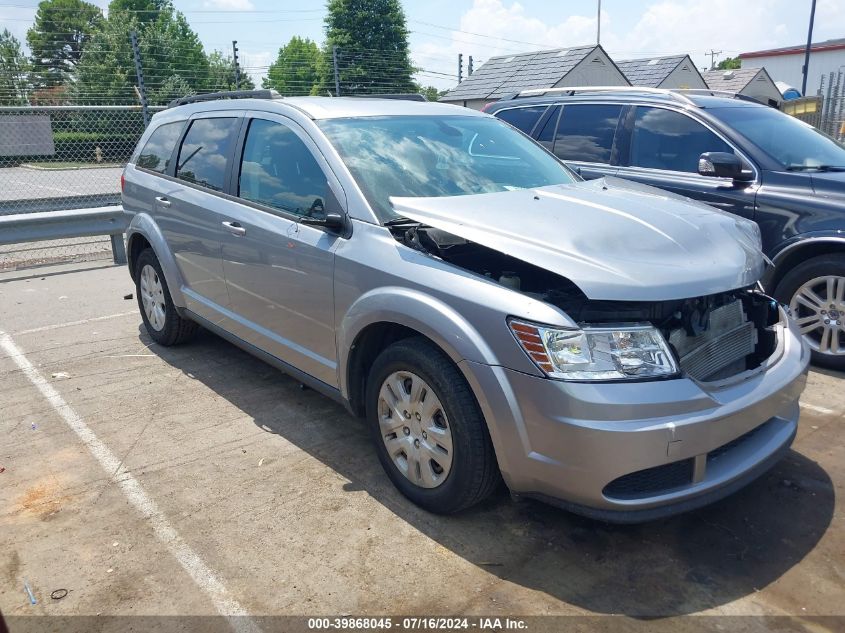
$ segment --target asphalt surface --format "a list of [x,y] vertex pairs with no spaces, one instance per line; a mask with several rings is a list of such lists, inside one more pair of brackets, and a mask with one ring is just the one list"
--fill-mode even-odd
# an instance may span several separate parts
[[120,194],[120,177],[123,167],[98,167],[75,169],[50,169],[23,167],[0,167],[0,202],[20,200],[73,197],[100,194]]
[[[774,469],[740,493],[698,512],[639,526],[609,526],[534,502],[514,503],[503,490],[486,503],[454,517],[433,516],[415,507],[395,491],[381,470],[363,423],[313,391],[302,391],[295,381],[207,332],[180,348],[159,348],[144,334],[134,300],[123,299],[134,290],[125,268],[90,263],[0,274],[0,421],[0,609],[16,631],[35,626],[17,615],[60,615],[118,616],[135,615],[240,615],[222,628],[268,630],[260,615],[618,615],[623,617],[584,621],[596,630],[698,630],[706,624],[737,631],[719,618],[675,618],[683,615],[771,616],[777,619],[739,618],[743,630],[841,631],[845,620],[845,529],[841,499],[845,485],[845,391],[842,375],[813,371],[804,397],[799,434],[792,451]],[[69,592],[60,600],[49,598],[59,588]],[[565,628],[555,619],[548,630]]]

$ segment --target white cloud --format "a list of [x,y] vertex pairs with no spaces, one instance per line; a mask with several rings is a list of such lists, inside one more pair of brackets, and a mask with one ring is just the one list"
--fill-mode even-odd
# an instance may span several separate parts
[[251,11],[255,8],[251,0],[207,0],[204,3],[204,7],[210,9],[217,9],[227,11]]
[[[723,52],[716,60],[746,51],[796,44],[805,39],[809,7],[789,0],[744,0],[739,6],[735,0],[652,0],[648,2],[626,4],[625,9],[602,7],[601,42],[614,59],[689,53],[699,68],[710,64],[705,52],[712,49]],[[441,36],[432,40],[421,34],[414,35],[412,53],[416,65],[455,75],[458,53],[474,56],[477,69],[488,57],[514,52],[592,44],[596,37],[596,17],[593,3],[581,3],[574,13],[556,22],[549,19],[531,16],[518,1],[500,0],[474,0],[472,6],[461,16],[459,30],[434,33],[431,27],[420,26],[418,30]],[[842,36],[840,27],[845,16],[845,3],[841,0],[818,0],[814,41]],[[455,82],[445,77],[420,76],[423,82],[450,88]]]

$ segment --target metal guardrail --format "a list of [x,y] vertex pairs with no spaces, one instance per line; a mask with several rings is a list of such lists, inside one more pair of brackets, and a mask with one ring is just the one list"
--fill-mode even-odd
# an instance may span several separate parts
[[125,264],[127,260],[123,236],[128,222],[121,205],[113,205],[104,207],[6,215],[0,216],[0,245],[61,239],[106,235],[110,236],[114,264]]

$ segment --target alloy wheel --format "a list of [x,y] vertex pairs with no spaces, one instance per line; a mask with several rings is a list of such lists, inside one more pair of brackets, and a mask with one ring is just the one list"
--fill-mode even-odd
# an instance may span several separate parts
[[845,355],[845,277],[829,275],[811,279],[798,288],[790,302],[790,313],[795,320],[805,340],[812,349],[820,353],[835,356]]

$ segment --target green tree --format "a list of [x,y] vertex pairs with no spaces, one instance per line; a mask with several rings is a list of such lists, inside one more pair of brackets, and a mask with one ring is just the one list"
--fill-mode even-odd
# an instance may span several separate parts
[[286,96],[310,94],[318,82],[318,64],[320,56],[320,51],[316,43],[307,38],[302,38],[294,36],[287,44],[279,49],[277,59],[270,67],[267,74],[262,83],[262,88],[271,88]]
[[417,92],[425,96],[428,101],[435,102],[442,96],[446,93],[446,91],[442,91],[433,86],[417,86]]
[[61,85],[72,75],[79,60],[84,47],[104,19],[100,8],[83,0],[44,0],[39,3],[32,27],[28,30],[26,38],[30,49],[34,76],[39,86],[46,87]]
[[325,21],[326,43],[318,65],[319,81],[313,92],[323,94],[335,90],[332,53],[333,47],[337,47],[338,72],[341,94],[366,94],[390,92],[413,92],[416,84],[412,81],[413,67],[410,60],[406,19],[399,0],[329,0]]
[[20,41],[5,28],[0,34],[0,105],[22,105],[27,103],[28,81],[27,73],[28,67],[26,56],[22,52]]
[[161,12],[170,10],[172,8],[170,0],[112,0],[109,5],[109,12],[119,12],[133,15],[139,24],[145,24],[155,21]]
[[229,55],[225,56],[219,51],[214,51],[208,55],[209,71],[209,77],[207,87],[209,90],[220,91],[241,89],[239,90],[251,90],[255,88],[254,82],[250,76],[241,71],[239,83],[236,87],[235,80],[235,69],[233,58]]
[[210,64],[197,35],[191,29],[183,14],[174,10],[169,2],[163,3],[154,20],[143,22],[134,9],[126,9],[126,0],[115,0],[109,8],[109,16],[83,51],[72,88],[76,100],[98,103],[138,103],[136,74],[129,33],[134,30],[137,34],[148,100],[151,105],[163,104],[175,97],[209,89],[210,80]]
[[741,68],[741,61],[739,57],[728,57],[718,63],[716,69],[720,70],[724,70],[735,69]]

